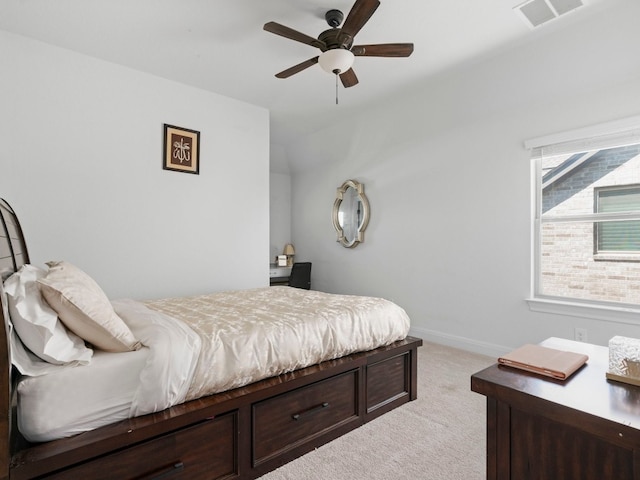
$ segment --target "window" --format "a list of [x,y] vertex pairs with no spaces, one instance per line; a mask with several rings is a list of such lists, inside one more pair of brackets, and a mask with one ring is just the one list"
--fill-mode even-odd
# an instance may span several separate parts
[[543,143],[550,138],[530,142],[535,179],[534,250],[534,265],[533,298],[602,307],[640,309],[640,127],[602,135],[594,135],[551,143]]
[[[606,253],[612,253],[623,252],[629,255],[628,260],[640,261],[640,221],[636,220],[627,221],[613,221],[596,224],[595,253],[602,259],[606,259]],[[595,189],[595,213],[612,213],[640,211],[640,186],[625,186],[621,187],[604,187]]]

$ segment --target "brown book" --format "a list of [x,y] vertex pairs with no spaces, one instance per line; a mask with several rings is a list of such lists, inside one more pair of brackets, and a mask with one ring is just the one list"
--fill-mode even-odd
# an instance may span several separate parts
[[584,354],[559,350],[538,345],[527,344],[497,359],[499,363],[505,365],[551,377],[558,379],[565,380],[588,361],[588,356]]

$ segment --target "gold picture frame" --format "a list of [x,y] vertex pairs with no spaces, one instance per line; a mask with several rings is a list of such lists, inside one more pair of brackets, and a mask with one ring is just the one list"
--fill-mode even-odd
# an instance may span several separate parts
[[199,174],[200,132],[164,123],[163,169],[182,172],[186,173]]

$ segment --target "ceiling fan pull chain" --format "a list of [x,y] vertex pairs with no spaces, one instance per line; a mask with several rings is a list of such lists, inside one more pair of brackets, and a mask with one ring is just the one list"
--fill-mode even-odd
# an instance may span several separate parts
[[335,73],[336,87],[336,105],[338,105],[338,72],[336,69]]

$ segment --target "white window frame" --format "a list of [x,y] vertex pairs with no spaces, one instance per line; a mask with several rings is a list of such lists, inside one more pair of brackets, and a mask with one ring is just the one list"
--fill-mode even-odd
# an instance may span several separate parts
[[[541,223],[538,217],[541,199],[538,192],[542,192],[540,163],[531,159],[531,207],[532,229],[531,250],[531,283],[530,295],[527,302],[531,311],[557,314],[637,325],[640,325],[640,306],[560,297],[553,297],[540,294],[540,235]],[[640,143],[640,115],[616,121],[579,129],[531,139],[524,142],[525,148],[531,152],[531,158],[538,156],[586,151]]]

